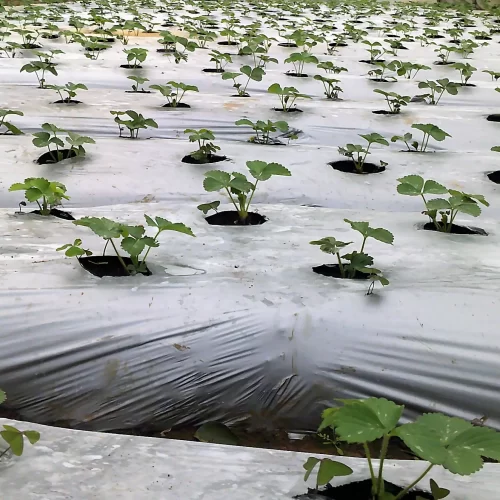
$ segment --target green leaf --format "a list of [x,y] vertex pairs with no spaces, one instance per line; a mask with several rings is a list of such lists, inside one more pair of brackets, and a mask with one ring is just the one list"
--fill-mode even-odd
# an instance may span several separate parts
[[381,228],[369,228],[368,235],[370,237],[379,241],[384,242],[382,243],[392,244],[394,240],[394,238],[393,234],[389,231],[385,229]]
[[306,471],[304,475],[304,481],[307,481],[309,477],[313,470],[320,461],[320,459],[313,457],[309,457],[305,463],[304,462],[303,467]]
[[369,227],[369,223],[367,222],[357,222],[346,219],[344,219],[345,222],[351,225],[351,228],[359,232],[364,236],[368,234]]
[[421,194],[424,184],[424,180],[421,176],[415,175],[409,175],[404,177],[397,179],[400,183],[397,187],[398,193],[405,195],[413,196],[417,196]]
[[333,254],[333,255],[339,252],[341,248],[342,248],[352,243],[353,242],[344,242],[337,240],[333,237],[325,237],[320,240],[315,240],[310,242],[311,245],[316,245],[320,246],[320,250],[326,253]]
[[267,180],[274,175],[291,176],[291,172],[286,168],[280,164],[276,163],[269,163],[262,161],[257,160],[255,161],[247,161],[246,164],[249,169],[252,176],[259,181],[263,181]]
[[124,226],[119,223],[106,218],[84,217],[80,219],[72,222],[76,225],[88,227],[97,235],[106,239],[117,238],[122,236],[124,230]]
[[22,432],[24,435],[32,445],[36,444],[39,441],[40,437],[40,433],[37,431],[30,430]]
[[205,172],[205,178],[203,184],[205,190],[209,192],[218,191],[224,188],[229,188],[231,177],[229,173],[223,171],[217,170]]
[[457,206],[453,208],[455,208],[460,212],[470,215],[474,217],[478,217],[481,213],[481,209],[480,208],[477,204],[473,203],[462,203]]
[[143,251],[146,245],[143,238],[137,239],[133,237],[124,237],[121,243],[121,246],[125,252],[132,256],[139,256]]
[[198,428],[194,436],[201,442],[222,444],[231,445],[238,445],[238,439],[234,433],[224,424],[216,422],[207,422]]
[[448,189],[444,186],[433,180],[429,180],[425,182],[423,190],[423,194],[444,194],[448,192]]
[[24,443],[23,434],[17,429],[9,425],[4,425],[4,430],[0,432],[0,436],[8,443],[11,448],[12,453],[17,456],[21,456],[24,448]]
[[450,494],[450,490],[444,488],[440,488],[436,482],[432,479],[430,479],[430,487],[433,498],[433,500],[440,500],[445,498]]
[[452,208],[448,200],[446,200],[441,198],[438,198],[427,201],[426,206],[428,210],[448,210]]
[[198,205],[197,208],[198,210],[202,211],[205,215],[211,210],[217,211],[217,209],[220,205],[220,201],[214,201],[212,202]]
[[333,418],[336,428],[336,432],[339,438],[349,443],[361,443],[374,441],[391,432],[396,426],[401,416],[404,407],[396,404],[383,398],[368,398],[342,407],[334,414]]

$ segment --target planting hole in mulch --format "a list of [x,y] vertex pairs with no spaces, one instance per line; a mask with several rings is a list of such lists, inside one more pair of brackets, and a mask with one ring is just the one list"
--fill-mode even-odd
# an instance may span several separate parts
[[[81,266],[87,271],[96,276],[101,278],[106,276],[113,277],[125,277],[130,276],[126,271],[120,262],[117,256],[92,256],[88,257],[82,257],[78,259]],[[122,257],[122,259],[127,266],[132,264],[132,260],[128,257]],[[147,270],[141,274],[148,276],[152,274],[150,270],[146,268]]]
[[70,149],[62,149],[57,152],[55,151],[45,153],[40,156],[35,162],[40,165],[57,163],[66,159],[72,158],[77,156],[77,154],[74,150]]
[[175,26],[174,23],[170,22],[166,22],[161,25],[163,27],[171,27]]
[[307,74],[292,72],[289,71],[285,73],[287,76],[296,77],[300,77],[302,78],[310,76]]
[[155,50],[159,53],[174,53],[175,51],[175,49],[171,49],[161,48]]
[[66,99],[61,99],[54,102],[52,103],[55,104],[63,104],[74,105],[79,104],[82,102],[78,100]]
[[272,138],[268,138],[267,142],[263,140],[259,140],[255,137],[247,141],[254,144],[258,144],[274,146],[284,146],[287,145],[283,142],[277,139]]
[[330,48],[331,47],[347,47],[348,45],[347,43],[343,42],[335,43],[337,42],[332,42],[328,44]]
[[[323,264],[325,265],[315,266],[312,268],[315,273],[325,276],[342,279],[342,274],[341,276],[340,268],[338,264]],[[368,277],[368,275],[357,270],[353,278],[343,278],[345,279],[366,280]]]
[[393,112],[385,110],[375,110],[377,111],[372,111],[373,114],[390,115],[396,115],[400,113],[394,112]]
[[[308,493],[301,495],[293,497],[299,500],[303,500],[324,498],[338,500],[371,500],[373,497],[372,490],[372,483],[370,479],[349,483],[334,487],[329,484],[323,489],[317,491],[314,489],[308,489]],[[428,500],[432,500],[433,496],[426,492],[419,490],[412,490],[402,498],[405,500],[416,500],[420,498]],[[385,487],[385,491],[395,496],[404,489],[384,480]]]
[[144,68],[140,65],[124,64],[120,65],[121,68],[130,69],[140,69]]
[[282,42],[277,44],[279,45],[277,46],[286,47],[294,48],[298,47],[296,43],[288,42]]
[[[75,220],[75,219],[71,214],[71,213],[59,210],[53,207],[50,211],[50,216],[53,216],[61,219],[68,220]],[[35,210],[30,213],[41,215],[41,211],[39,210]]]
[[499,171],[495,171],[488,174],[487,173],[487,177],[489,178],[489,180],[497,184],[500,184],[500,169]]
[[288,109],[286,111],[281,108],[271,108],[275,111],[283,112],[288,113],[292,113],[297,112],[301,113],[304,112],[300,109],[295,107],[294,108]]
[[239,44],[238,42],[234,41],[221,41],[223,42],[218,42],[218,45],[229,46],[234,46]]
[[371,163],[364,163],[362,173],[358,172],[355,167],[354,162],[347,160],[342,160],[328,163],[334,169],[346,173],[350,173],[362,175],[368,174],[379,173],[385,171],[385,167],[381,166]]
[[90,52],[99,52],[105,50],[106,50],[107,47],[87,47],[83,50]]
[[209,154],[208,157],[208,161],[203,161],[199,159],[195,158],[190,154],[185,156],[180,160],[184,163],[193,164],[206,164],[215,163],[223,161],[224,161],[228,158],[225,156],[221,156],[213,154]]
[[225,71],[224,69],[206,68],[201,71],[208,73],[224,73]]
[[457,84],[463,87],[476,87],[476,85],[475,84],[467,83],[462,83],[460,82]]
[[133,91],[128,90],[124,92],[126,93],[143,94],[149,94],[153,93],[151,91],[141,90],[136,91],[132,90]]
[[381,63],[385,62],[385,60],[360,60],[359,62],[365,63],[367,64],[374,65],[378,62],[382,62]]
[[382,78],[370,78],[369,81],[381,83],[396,83],[396,82]]
[[166,104],[161,107],[167,108],[171,108],[173,109],[180,108],[191,108],[191,106],[185,103],[181,103],[183,102],[179,103],[175,106],[173,106],[169,103]]
[[100,43],[111,43],[115,42],[115,38],[111,37],[107,37],[109,38],[99,38],[97,41]]
[[500,122],[500,114],[492,114],[487,116],[487,121],[498,122]]
[[478,40],[492,40],[492,37],[486,36],[476,36],[475,39]]
[[51,35],[45,34],[41,36],[44,39],[50,39],[50,40],[59,38],[60,36],[61,35],[53,34]]
[[[464,226],[461,226],[456,224],[452,224],[451,232],[446,234],[476,235],[488,236],[487,232],[480,228]],[[438,231],[435,226],[432,222],[427,222],[423,227],[424,230],[439,232]]]
[[264,223],[268,220],[266,216],[253,212],[249,212],[247,218],[244,223],[241,222],[237,211],[222,211],[215,214],[209,216],[205,218],[208,224],[213,225],[231,226],[260,225]]
[[24,49],[38,49],[42,48],[42,46],[38,44],[34,44],[26,43],[28,44],[23,44],[20,46]]
[[234,95],[231,95],[231,97],[241,97],[245,98],[247,97],[251,97],[250,94],[246,93],[243,95],[238,94]]
[[428,35],[427,38],[432,39],[437,39],[446,38],[442,35],[436,34],[438,35]]
[[454,62],[452,61],[436,61],[432,64],[439,66],[444,66],[454,64]]

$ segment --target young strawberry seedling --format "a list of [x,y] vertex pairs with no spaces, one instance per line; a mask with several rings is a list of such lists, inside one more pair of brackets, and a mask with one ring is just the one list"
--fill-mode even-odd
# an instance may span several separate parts
[[186,156],[182,160],[183,162],[188,163],[200,164],[213,163],[225,160],[226,156],[221,156],[215,155],[215,152],[220,150],[219,146],[214,145],[211,141],[216,140],[213,132],[207,129],[201,129],[197,130],[193,129],[186,129],[183,134],[189,134],[188,138],[190,142],[194,142],[198,144],[198,150],[195,151]]
[[142,85],[150,80],[148,78],[135,75],[131,75],[126,77],[134,83],[130,86],[132,86],[132,90],[126,91],[128,93],[150,93],[152,92],[145,90]]
[[380,172],[384,170],[387,163],[381,161],[381,167],[371,164],[367,164],[366,161],[368,154],[371,154],[369,150],[372,144],[389,145],[388,141],[378,133],[370,133],[372,134],[358,135],[367,141],[366,148],[361,145],[349,144],[343,147],[338,147],[338,152],[342,155],[352,160],[351,169],[343,169],[344,165],[336,165],[337,162],[330,163],[333,167],[343,171],[361,174]]
[[429,66],[424,65],[410,62],[396,61],[397,73],[398,76],[403,76],[408,79],[412,79],[416,76],[419,71],[432,70]]
[[[150,118],[145,118],[143,115],[132,110],[128,110],[126,111],[110,111],[111,115],[115,116],[114,120],[117,124],[119,128],[119,137],[123,137],[122,133],[125,127],[129,130],[129,139],[137,139],[139,134],[139,130],[149,128],[158,128],[156,121]],[[122,117],[126,116],[130,118],[125,121]]]
[[197,86],[185,84],[181,82],[170,81],[165,85],[151,85],[150,88],[158,91],[166,98],[168,102],[162,107],[179,108],[179,107],[186,108],[190,108],[189,105],[181,102],[187,92],[197,92],[199,91]]
[[340,79],[330,78],[326,77],[322,75],[315,75],[313,80],[321,81],[323,85],[324,89],[324,94],[327,99],[334,100],[340,100],[339,95],[340,92],[343,92],[342,88],[336,84],[340,83]]
[[400,114],[402,106],[406,106],[411,100],[411,96],[402,96],[394,92],[387,92],[380,89],[374,89],[374,92],[383,95],[389,108],[389,111],[373,111],[373,113],[380,114]]
[[268,89],[268,93],[274,94],[278,96],[281,104],[281,108],[273,108],[277,111],[289,112],[300,111],[295,106],[295,101],[299,98],[310,99],[310,97],[304,94],[299,93],[297,89],[293,87],[286,87],[282,88],[278,83],[273,83]]
[[[500,460],[500,433],[491,428],[476,426],[466,420],[437,413],[428,413],[419,417],[412,423],[398,425],[403,413],[404,407],[384,398],[354,399],[342,399],[343,406],[324,409],[320,429],[331,429],[339,441],[363,445],[370,475],[370,480],[357,482],[355,488],[350,490],[352,498],[358,500],[405,500],[407,496],[436,466],[440,466],[452,473],[464,476],[472,475],[483,467],[483,457]],[[395,438],[402,440],[418,458],[427,462],[423,464],[422,473],[407,485],[395,488],[384,479],[386,461],[390,440]],[[311,457],[304,463],[305,481],[319,462],[320,466],[316,486],[326,484],[335,477],[349,475],[349,468],[328,458],[318,459]],[[430,488],[433,500],[439,500],[448,496],[449,490],[439,487],[435,480],[430,479]],[[375,440],[381,440],[377,471],[369,446]],[[341,494],[343,485],[332,488],[330,492],[333,498]],[[420,498],[417,491],[413,498]]]
[[240,119],[234,123],[238,126],[250,126],[255,132],[255,136],[250,137],[249,142],[270,145],[285,145],[280,140],[271,138],[270,135],[273,132],[279,131],[283,134],[287,134],[286,136],[289,140],[293,139],[297,139],[297,135],[291,132],[288,123],[284,121],[278,121],[274,122],[270,120],[266,122],[259,120],[255,123],[248,119]]
[[472,84],[467,83],[477,68],[473,66],[468,63],[463,63],[457,62],[459,63],[454,63],[450,66],[459,71],[461,80],[460,86],[475,86]]
[[327,73],[339,74],[342,72],[348,72],[347,68],[339,66],[337,66],[331,61],[326,61],[318,63],[317,66],[318,69],[322,69]]
[[[352,229],[359,232],[362,236],[362,243],[359,251],[354,251],[341,256],[340,253],[342,249],[353,243],[340,241],[333,237],[326,237],[319,240],[310,241],[310,244],[319,246],[321,251],[335,256],[338,264],[317,266],[313,268],[316,273],[329,276],[345,279],[368,279],[373,282],[378,281],[384,286],[388,285],[389,281],[382,274],[380,270],[370,267],[373,263],[373,258],[364,252],[366,242],[370,237],[383,243],[392,244],[394,240],[393,234],[388,230],[381,228],[374,228],[370,226],[368,222],[357,222],[346,219],[343,220],[350,225]],[[369,295],[372,289],[370,285]]]
[[[24,113],[16,110],[0,109],[0,135],[5,135],[9,134],[16,135],[23,135],[23,132],[17,127],[5,119],[9,116],[24,116]],[[6,127],[4,131],[2,131],[2,127]]]
[[[99,257],[93,256],[91,251],[81,248],[81,240],[59,247],[56,251],[65,251],[65,255],[69,257],[77,257],[82,267],[98,277],[109,276],[132,276],[138,274],[150,275],[151,273],[147,266],[147,258],[151,249],[159,247],[158,236],[165,231],[174,231],[191,236],[195,236],[190,228],[182,223],[174,223],[161,217],[152,218],[145,214],[146,224],[155,230],[155,236],[148,236],[145,227],[141,225],[132,226],[105,218],[85,217],[73,222],[77,226],[88,227],[98,236],[105,240],[103,255]],[[116,254],[112,257],[104,255],[109,243]],[[120,247],[129,257],[122,256],[115,243],[114,239],[120,239]]]
[[[399,184],[397,188],[398,193],[409,196],[420,196],[424,203],[426,209],[422,212],[430,218],[430,226],[426,225],[425,228],[447,233],[456,232],[460,232],[461,227],[454,224],[457,214],[463,213],[477,218],[481,213],[481,209],[478,204],[479,203],[485,206],[489,206],[483,195],[470,194],[447,188],[433,180],[424,180],[420,175],[409,175],[398,179]],[[438,198],[427,200],[425,196],[429,194],[442,195],[449,194],[448,199]],[[472,230],[472,234],[476,233]]]
[[224,190],[237,211],[235,212],[220,212],[206,221],[212,224],[233,225],[246,225],[261,224],[266,221],[265,217],[249,212],[249,209],[259,182],[267,180],[276,175],[283,176],[291,176],[291,172],[281,164],[275,163],[268,163],[256,160],[246,162],[247,167],[255,182],[249,181],[245,175],[237,172],[230,173],[218,170],[209,171],[205,173],[205,179],[203,183],[204,189],[208,192],[212,192]]
[[67,84],[61,86],[59,85],[47,85],[46,88],[56,91],[61,100],[55,101],[56,104],[77,104],[81,102],[73,99],[77,94],[77,90],[88,90],[87,86],[83,84],[79,83],[68,82]]
[[205,72],[220,73],[224,73],[224,69],[227,65],[227,64],[232,62],[231,55],[227,53],[222,53],[216,50],[212,50],[209,54],[210,58],[210,62],[214,62],[216,68],[206,68],[202,70]]
[[[224,72],[222,75],[222,80],[233,80],[233,88],[235,88],[237,92],[237,97],[249,97],[250,95],[246,90],[251,80],[259,82],[262,81],[263,76],[267,73],[259,66],[253,68],[247,65],[240,67],[240,72]],[[244,83],[239,83],[235,80],[241,76],[247,77]]]
[[410,127],[423,132],[423,137],[421,143],[416,140],[411,141],[413,138],[411,133],[406,133],[402,136],[394,136],[391,138],[391,142],[395,142],[399,141],[404,142],[409,152],[426,152],[430,138],[432,137],[435,141],[442,142],[448,137],[452,136],[435,125],[431,124],[414,124]]
[[432,81],[428,80],[424,82],[420,82],[418,86],[421,89],[429,89],[429,93],[424,94],[416,96],[426,101],[430,105],[437,105],[441,99],[445,92],[451,95],[457,95],[460,84],[454,82],[450,82],[449,78],[444,78],[436,81]]
[[147,59],[148,50],[143,48],[133,48],[131,49],[124,49],[123,51],[127,57],[127,64],[123,64],[119,67],[130,69],[137,69],[142,68],[141,64]]
[[33,61],[33,62],[26,64],[21,67],[20,72],[35,73],[39,84],[39,88],[43,89],[46,88],[45,82],[46,84],[45,76],[46,72],[50,73],[55,76],[59,75],[58,74],[53,64],[39,61]]

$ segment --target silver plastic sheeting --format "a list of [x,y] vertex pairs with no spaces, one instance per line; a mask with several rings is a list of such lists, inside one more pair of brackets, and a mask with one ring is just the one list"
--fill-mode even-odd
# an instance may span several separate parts
[[[147,425],[157,429],[218,419],[229,423],[247,419],[253,424],[297,430],[315,429],[322,409],[338,398],[385,396],[407,405],[407,417],[426,411],[440,411],[470,419],[487,415],[489,425],[500,428],[499,382],[500,352],[497,327],[500,323],[498,207],[498,188],[485,174],[498,168],[500,156],[489,149],[498,143],[498,124],[485,121],[486,114],[500,110],[490,78],[479,70],[471,79],[478,87],[461,89],[458,96],[445,95],[437,107],[412,102],[399,116],[374,115],[371,111],[385,108],[384,100],[372,90],[381,87],[406,95],[422,93],[414,79],[390,84],[368,82],[365,45],[352,43],[334,56],[326,56],[324,46],[314,47],[313,54],[350,69],[341,75],[344,101],[330,102],[323,99],[321,83],[309,78],[286,77],[284,59],[295,50],[273,45],[269,54],[281,62],[268,67],[263,81],[249,85],[250,99],[234,98],[230,82],[200,71],[210,65],[208,51],[198,50],[178,66],[155,51],[157,37],[131,37],[130,45],[151,50],[142,70],[128,71],[118,68],[126,61],[119,42],[94,61],[86,60],[79,45],[44,39],[44,49],[62,48],[66,53],[57,57],[59,77],[48,76],[48,83],[83,82],[90,88],[77,96],[84,104],[69,107],[52,104],[56,93],[35,89],[34,77],[18,70],[33,55],[27,50],[14,59],[0,58],[0,107],[21,110],[26,114],[11,120],[28,134],[24,137],[0,136],[0,363],[0,386],[9,394],[9,404],[23,418],[38,422],[63,422],[82,429],[105,430]],[[78,238],[97,253],[103,240],[67,221],[14,213],[23,194],[7,191],[10,185],[32,175],[64,182],[72,199],[64,205],[77,217],[94,215],[143,224],[145,213],[183,222],[192,227],[197,237],[164,233],[150,257],[151,277],[97,279],[55,249]],[[291,178],[273,178],[258,187],[254,208],[270,218],[263,226],[230,228],[207,225],[195,206],[222,196],[202,191],[203,173],[212,169],[245,172],[245,161],[258,159],[283,163],[293,173]],[[449,187],[483,195],[492,203],[477,221],[465,216],[456,222],[481,226],[489,236],[445,235],[422,230],[421,200],[396,194],[397,178],[415,172]],[[331,235],[347,241],[357,238],[343,221],[345,217],[388,229],[396,235],[393,247],[370,241],[367,250],[392,284],[366,297],[368,283],[322,277],[313,273],[311,266],[332,262],[308,241]],[[430,142],[428,155],[403,153],[399,144],[373,148],[369,160],[389,163],[383,174],[360,176],[335,171],[326,163],[342,159],[336,147],[358,141],[357,134],[377,132],[388,138],[409,131],[412,123],[435,123],[453,136],[442,143]],[[46,122],[96,138],[96,145],[88,145],[88,157],[42,166],[32,163],[41,154],[28,136]],[[198,85],[200,94],[185,94],[191,109],[175,111],[160,107],[166,102],[159,94],[126,94],[131,73],[148,77],[152,85],[173,80]],[[233,124],[241,118],[287,120],[300,137],[286,146],[262,146],[246,142],[252,130]],[[188,127],[212,129],[227,161],[212,165],[186,165],[180,159],[194,149],[182,133]],[[109,110],[134,109],[158,121],[159,129],[142,131],[138,141],[121,140]],[[432,66],[418,78],[459,78],[450,67],[433,66],[434,48],[407,41],[398,58]],[[265,90],[272,82],[295,86],[314,99],[296,102],[304,112],[282,115],[272,110],[279,101]],[[498,69],[500,44],[478,48],[469,61],[480,69]],[[227,69],[236,70],[248,61],[229,46],[235,61]],[[307,74],[320,73],[313,67],[306,67]],[[374,31],[369,40],[380,40]]]

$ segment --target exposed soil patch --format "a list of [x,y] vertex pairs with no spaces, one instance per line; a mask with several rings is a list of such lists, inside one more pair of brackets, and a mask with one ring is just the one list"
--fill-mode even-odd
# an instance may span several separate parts
[[227,159],[227,157],[225,156],[221,156],[213,154],[209,154],[205,160],[193,157],[190,153],[189,155],[184,156],[181,161],[184,163],[193,164],[204,164],[215,163],[223,161]]
[[[98,277],[125,277],[129,276],[117,256],[91,256],[89,257],[82,257],[78,259],[80,264],[85,270]],[[122,257],[122,259],[127,266],[132,264],[132,260],[128,257]],[[151,273],[148,268],[147,271],[140,274],[148,276],[152,274]]]
[[[455,224],[452,224],[451,232],[443,234],[450,234],[473,235],[478,235],[487,236],[487,233],[483,229],[474,227],[463,226]],[[433,231],[439,232],[438,231],[435,226],[432,222],[427,222],[423,227],[424,230]]]
[[77,154],[74,150],[70,149],[61,149],[58,151],[53,151],[42,154],[36,161],[36,163],[41,165],[46,164],[52,164],[57,163],[66,159],[72,158],[77,156]]
[[[50,211],[50,216],[52,216],[66,220],[75,220],[75,218],[70,214],[72,213],[67,212],[54,208],[53,207]],[[35,210],[30,213],[41,215],[41,211],[39,210]]]
[[368,276],[367,274],[356,271],[353,278],[343,278],[341,274],[339,264],[323,264],[325,265],[316,266],[312,268],[315,273],[325,276],[336,278],[345,279],[366,280]]
[[364,163],[363,168],[363,172],[359,172],[356,168],[353,161],[345,160],[338,161],[327,163],[334,169],[343,172],[347,173],[351,173],[361,175],[369,174],[378,173],[385,171],[385,167],[381,166],[371,163]]

